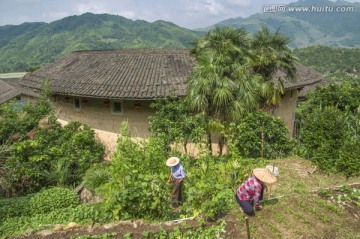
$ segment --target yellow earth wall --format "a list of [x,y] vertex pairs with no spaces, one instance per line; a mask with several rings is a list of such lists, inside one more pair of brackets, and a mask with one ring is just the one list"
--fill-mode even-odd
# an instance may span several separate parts
[[281,100],[280,103],[274,111],[273,114],[276,117],[281,117],[289,131],[288,136],[291,137],[293,136],[294,125],[295,117],[295,113],[297,102],[298,90],[294,89],[295,90],[287,91],[284,96]]
[[[136,137],[145,138],[150,137],[148,118],[149,116],[154,114],[155,110],[149,108],[151,101],[121,101],[122,111],[121,113],[113,113],[111,99],[108,104],[106,99],[88,98],[82,98],[61,96],[57,95],[56,99],[52,98],[52,103],[58,118],[65,121],[69,121],[73,120],[88,124],[95,129],[97,129],[114,133],[119,133],[121,122],[127,121],[132,135]],[[80,100],[80,108],[76,109],[74,105],[74,99],[76,98]]]

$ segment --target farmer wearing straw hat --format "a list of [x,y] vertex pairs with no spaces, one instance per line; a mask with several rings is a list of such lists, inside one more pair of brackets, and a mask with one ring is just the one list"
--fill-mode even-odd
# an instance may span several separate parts
[[173,190],[171,194],[171,199],[172,207],[175,208],[180,204],[182,203],[182,192],[181,194],[182,183],[186,175],[184,171],[184,167],[180,164],[180,159],[177,157],[171,157],[166,161],[166,165],[170,167],[171,167],[170,175],[167,184],[170,184],[171,180],[174,180],[173,186]]
[[246,180],[245,182],[240,185],[236,192],[235,196],[236,200],[246,215],[253,216],[255,215],[252,203],[255,205],[255,209],[258,210],[262,209],[262,206],[260,205],[260,201],[262,198],[263,193],[263,189],[267,189],[266,183],[269,184],[275,183],[277,180],[276,176],[270,172],[267,168],[257,168],[253,170],[253,175]]

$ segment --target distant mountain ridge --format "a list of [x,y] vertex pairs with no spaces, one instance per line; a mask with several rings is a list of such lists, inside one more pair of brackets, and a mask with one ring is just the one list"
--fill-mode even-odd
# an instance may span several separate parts
[[[255,32],[262,26],[266,26],[272,31],[278,30],[285,35],[292,39],[290,46],[300,48],[312,45],[326,45],[336,47],[360,47],[360,3],[351,3],[344,1],[338,1],[334,2],[327,0],[301,0],[284,6],[280,4],[269,4],[263,6],[266,12],[253,15],[247,18],[234,18],[225,20],[215,24],[221,26],[230,26],[234,28],[238,28],[243,27],[250,32]],[[215,25],[197,30],[207,31],[213,27]]]
[[133,21],[120,16],[105,14],[98,14],[86,13],[79,16],[71,16],[49,23],[24,23],[20,25],[12,25],[0,26],[0,72],[22,71],[31,66],[40,66],[53,61],[60,56],[76,50],[92,50],[107,49],[130,48],[189,48],[191,42],[205,33],[194,31],[180,27],[170,22],[162,21],[161,20],[151,23],[141,20]]
[[[0,73],[22,71],[32,66],[42,66],[53,61],[59,57],[73,51],[82,50],[116,49],[121,48],[191,48],[191,42],[205,34],[212,26],[206,28],[193,30],[183,28],[172,23],[160,20],[152,23],[142,20],[135,21],[119,16],[107,14],[98,14],[86,13],[79,16],[71,16],[49,23],[36,22],[32,23],[24,23],[20,25],[12,25],[0,26]],[[290,48],[301,48],[313,45],[322,45],[351,48],[360,47],[360,3],[351,3],[343,1],[315,0],[300,0],[300,1],[286,5],[286,11],[280,11],[272,13],[258,13],[246,18],[233,18],[222,21],[214,25],[229,26],[236,28],[244,27],[251,33],[258,30],[263,26],[267,26],[273,32],[278,30],[291,39]],[[331,7],[348,6],[355,8],[353,12],[324,12],[316,11],[312,12],[296,11],[290,11],[290,7],[299,9],[305,6]]]

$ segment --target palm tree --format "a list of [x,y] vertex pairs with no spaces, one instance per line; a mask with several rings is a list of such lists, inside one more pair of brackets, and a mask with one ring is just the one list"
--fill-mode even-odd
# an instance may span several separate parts
[[[225,125],[231,121],[239,119],[245,113],[255,109],[258,103],[259,98],[258,93],[259,81],[261,81],[260,75],[254,74],[248,66],[250,51],[250,38],[244,29],[239,29],[235,30],[229,27],[220,28],[216,27],[203,38],[196,42],[195,47],[192,51],[195,55],[197,62],[188,81],[187,99],[191,107],[198,112],[204,112],[208,117],[208,123],[213,120]],[[211,139],[209,143],[211,146]]]
[[[198,112],[203,112],[207,117],[208,126],[212,122],[216,122],[225,126],[229,123],[240,119],[245,113],[253,111],[258,107],[265,108],[270,108],[279,103],[281,96],[284,92],[283,81],[279,78],[274,81],[274,77],[279,70],[285,71],[290,79],[294,78],[296,70],[295,65],[297,58],[293,55],[288,47],[289,39],[282,35],[278,31],[273,34],[265,27],[250,37],[244,29],[234,29],[230,27],[217,27],[212,30],[204,37],[195,42],[195,46],[192,52],[195,55],[197,63],[192,72],[188,80],[187,100],[192,109]],[[209,144],[211,145],[210,132],[208,132]],[[223,140],[220,136],[220,151]]]
[[250,64],[251,64],[255,74],[260,74],[264,80],[262,88],[267,89],[262,92],[262,104],[264,108],[273,106],[278,104],[281,98],[281,95],[284,94],[283,79],[279,78],[275,79],[274,78],[278,70],[284,71],[289,79],[294,79],[296,71],[295,64],[298,60],[288,47],[290,39],[281,34],[278,29],[273,35],[266,27],[264,27],[253,35],[251,43],[252,55]]

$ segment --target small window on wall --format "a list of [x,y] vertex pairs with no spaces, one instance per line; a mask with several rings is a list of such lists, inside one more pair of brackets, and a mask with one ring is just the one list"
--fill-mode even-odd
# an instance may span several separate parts
[[114,101],[113,103],[112,101],[112,113],[115,114],[121,114],[123,111],[122,107],[122,103],[118,101]]
[[76,109],[80,109],[81,105],[80,107],[80,99],[75,98],[74,101],[74,108]]

